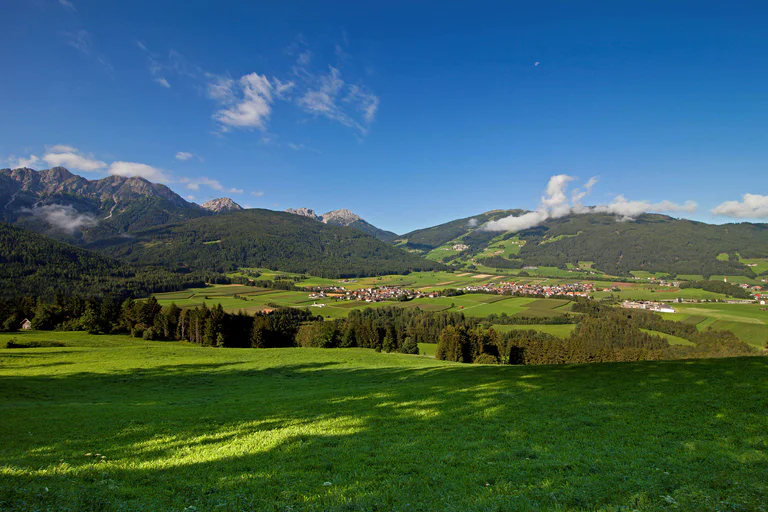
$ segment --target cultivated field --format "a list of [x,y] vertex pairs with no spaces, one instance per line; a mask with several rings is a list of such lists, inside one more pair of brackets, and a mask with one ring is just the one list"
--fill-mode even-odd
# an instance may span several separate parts
[[[180,307],[195,307],[204,303],[208,306],[219,304],[228,312],[244,311],[251,314],[268,308],[273,304],[300,308],[309,307],[315,314],[330,318],[344,318],[354,309],[391,306],[409,308],[417,307],[423,310],[436,311],[460,311],[468,316],[483,317],[493,314],[499,314],[533,316],[555,316],[570,311],[570,302],[566,300],[525,298],[487,294],[466,294],[454,297],[422,298],[406,302],[385,302],[371,303],[342,300],[331,297],[311,299],[308,292],[287,291],[268,289],[239,285],[215,285],[202,288],[193,288],[180,292],[161,293],[155,295],[161,305],[166,306],[174,303]],[[456,279],[472,279],[470,275]],[[316,307],[321,303],[325,307]]]
[[0,345],[9,339],[56,338],[67,347],[0,350],[0,437],[0,510],[598,510],[766,510],[768,458],[768,360],[762,358],[536,367],[464,366],[423,357],[376,353],[361,349],[219,349],[75,333],[1,334]]

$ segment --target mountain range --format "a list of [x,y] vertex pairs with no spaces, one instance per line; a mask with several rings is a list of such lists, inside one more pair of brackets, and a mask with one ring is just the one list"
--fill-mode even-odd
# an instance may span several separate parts
[[349,210],[339,209],[320,215],[307,208],[279,212],[259,209],[244,209],[230,198],[219,198],[200,205],[188,202],[167,187],[141,178],[111,176],[98,180],[87,180],[60,167],[41,171],[26,169],[0,169],[0,221],[89,249],[133,267],[160,268],[183,274],[193,272],[226,272],[241,267],[266,267],[330,277],[346,277],[450,268],[518,269],[537,265],[570,268],[586,262],[595,269],[613,275],[624,276],[639,270],[674,274],[755,276],[745,259],[768,258],[768,224],[748,223],[713,225],[655,214],[644,214],[627,221],[608,214],[576,214],[549,220],[536,227],[517,232],[494,232],[492,221],[525,213],[521,209],[495,210],[398,235],[374,226]]
[[306,208],[290,209],[284,210],[288,213],[306,217],[331,225],[352,227],[377,238],[385,242],[392,242],[398,238],[397,234],[390,231],[383,230],[369,223],[356,214],[347,209],[339,209],[331,211],[321,215],[316,214],[314,210]]

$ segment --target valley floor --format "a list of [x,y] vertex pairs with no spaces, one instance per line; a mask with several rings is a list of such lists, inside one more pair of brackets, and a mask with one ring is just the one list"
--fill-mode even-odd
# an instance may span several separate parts
[[765,510],[768,488],[768,358],[524,367],[464,365],[436,361],[430,357],[382,354],[362,349],[210,349],[178,343],[149,342],[126,337],[49,333],[0,335],[0,347],[10,340],[57,340],[65,347],[0,350],[0,506],[2,510],[690,510]]

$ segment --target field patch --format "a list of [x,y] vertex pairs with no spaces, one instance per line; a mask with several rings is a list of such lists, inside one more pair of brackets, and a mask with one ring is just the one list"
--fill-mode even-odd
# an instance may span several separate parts
[[768,427],[764,399],[768,394],[768,361],[764,358],[529,367],[472,366],[441,362],[429,357],[379,353],[361,349],[216,349],[141,340],[107,341],[81,333],[52,333],[58,336],[73,334],[65,348],[0,350],[1,421],[0,498],[3,508],[17,510],[353,510],[509,510],[511,501],[542,510],[669,510],[701,510],[702,502],[719,509],[761,510],[768,489],[764,476]]
[[508,332],[514,330],[531,330],[550,334],[564,339],[569,337],[575,328],[576,324],[549,325],[543,324],[545,325],[493,325],[492,328],[499,332]]

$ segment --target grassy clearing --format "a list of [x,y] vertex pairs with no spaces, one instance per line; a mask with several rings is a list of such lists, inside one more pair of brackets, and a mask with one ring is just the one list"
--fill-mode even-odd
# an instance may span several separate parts
[[502,333],[514,330],[532,330],[549,334],[562,338],[568,338],[577,325],[573,324],[564,324],[562,325],[492,325],[493,329]]
[[665,333],[657,331],[646,329],[640,329],[648,334],[660,336],[666,339],[670,345],[687,345],[691,346],[695,344],[694,343],[686,339]]
[[0,385],[2,389],[0,436],[0,509],[37,510],[279,510],[764,510],[768,459],[768,362],[765,358],[537,367],[462,366],[424,357],[383,354],[357,349],[216,350],[171,343],[152,343],[127,340],[124,346],[100,346],[102,337],[70,336],[67,348],[0,350]]

